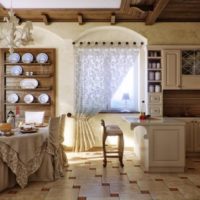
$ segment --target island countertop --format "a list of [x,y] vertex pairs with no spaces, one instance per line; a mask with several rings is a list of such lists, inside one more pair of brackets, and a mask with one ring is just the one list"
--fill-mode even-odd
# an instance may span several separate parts
[[160,125],[158,126],[163,125],[183,125],[186,123],[183,120],[179,119],[160,117],[157,118],[155,117],[143,120],[141,120],[138,118],[134,116],[123,116],[123,119],[129,123],[130,123],[131,127],[132,128],[136,126],[150,126],[155,125],[153,126]]
[[124,114],[123,118],[129,125],[131,130],[133,130],[134,144],[134,152],[136,156],[141,162],[141,166],[143,166],[145,171],[152,172],[184,172],[185,166],[185,124],[186,124],[184,120],[164,117],[158,117],[142,120],[141,120],[135,116],[125,116]]

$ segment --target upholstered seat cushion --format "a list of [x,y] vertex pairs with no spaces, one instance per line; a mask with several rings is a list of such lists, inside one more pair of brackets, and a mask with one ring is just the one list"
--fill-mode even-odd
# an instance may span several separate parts
[[113,135],[111,136],[118,135],[122,135],[123,133],[121,129],[120,130],[119,126],[115,125],[107,125],[106,127],[106,131],[107,135]]

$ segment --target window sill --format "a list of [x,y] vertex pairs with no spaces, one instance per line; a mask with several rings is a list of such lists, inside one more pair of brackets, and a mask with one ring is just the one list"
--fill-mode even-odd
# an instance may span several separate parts
[[108,111],[102,111],[98,113],[104,114],[108,113],[109,114],[139,114],[139,112],[135,111],[119,111],[115,110],[112,110]]

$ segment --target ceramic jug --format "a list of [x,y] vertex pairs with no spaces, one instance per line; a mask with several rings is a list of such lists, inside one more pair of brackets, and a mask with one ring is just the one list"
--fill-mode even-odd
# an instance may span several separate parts
[[11,127],[14,128],[15,128],[15,117],[14,112],[10,111],[9,111],[7,115],[7,123],[11,124]]

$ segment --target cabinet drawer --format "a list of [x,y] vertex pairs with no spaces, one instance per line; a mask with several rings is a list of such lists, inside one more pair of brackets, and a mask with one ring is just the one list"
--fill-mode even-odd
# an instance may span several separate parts
[[149,114],[152,116],[162,116],[162,105],[149,105]]
[[162,104],[162,94],[161,93],[157,94],[155,93],[151,93],[153,94],[149,94],[149,103],[152,104]]

